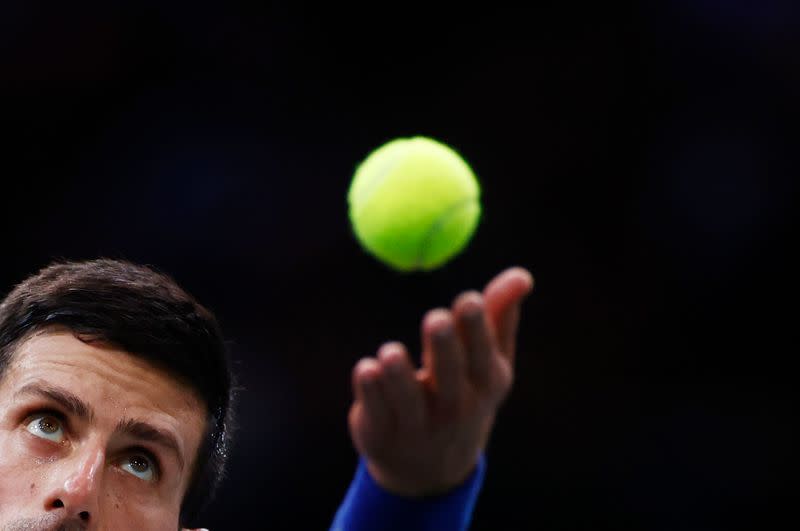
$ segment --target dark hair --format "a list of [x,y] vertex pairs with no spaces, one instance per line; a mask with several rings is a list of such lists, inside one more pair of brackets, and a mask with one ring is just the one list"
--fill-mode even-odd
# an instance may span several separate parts
[[177,285],[172,278],[151,268],[119,260],[99,259],[94,261],[53,263],[17,286],[0,304],[0,379],[10,363],[16,347],[33,332],[57,325],[65,326],[80,338],[103,341],[143,358],[194,390],[205,403],[208,412],[206,436],[199,450],[191,483],[183,500],[181,511],[181,523],[194,518],[211,499],[223,474],[229,445],[232,414],[232,376],[226,347],[217,321],[213,314]]

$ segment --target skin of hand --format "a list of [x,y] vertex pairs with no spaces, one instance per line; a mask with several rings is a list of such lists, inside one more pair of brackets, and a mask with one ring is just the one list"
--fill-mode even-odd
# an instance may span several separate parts
[[381,487],[397,495],[415,497],[442,494],[464,482],[473,470],[486,447],[497,410],[511,390],[516,338],[521,302],[533,289],[534,279],[526,269],[516,267],[500,272],[482,292],[468,291],[457,296],[450,309],[435,309],[428,312],[422,322],[422,367],[415,369],[404,345],[394,342],[382,344],[376,357],[363,358],[353,368],[352,379],[355,399],[349,412],[349,428],[355,447],[365,459],[369,473]]

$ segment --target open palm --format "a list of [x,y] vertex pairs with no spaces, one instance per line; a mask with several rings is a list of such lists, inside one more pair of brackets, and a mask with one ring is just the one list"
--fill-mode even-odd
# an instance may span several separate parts
[[510,268],[497,275],[481,293],[474,291],[459,294],[450,309],[435,309],[427,313],[422,322],[422,367],[415,369],[404,346],[398,342],[381,345],[376,358],[363,358],[353,369],[354,402],[349,412],[349,425],[354,444],[366,461],[369,472],[382,487],[396,494],[407,496],[427,496],[445,492],[462,483],[474,468],[487,443],[498,407],[511,389],[513,378],[513,365],[520,304],[533,287],[533,280],[529,272],[521,268]]

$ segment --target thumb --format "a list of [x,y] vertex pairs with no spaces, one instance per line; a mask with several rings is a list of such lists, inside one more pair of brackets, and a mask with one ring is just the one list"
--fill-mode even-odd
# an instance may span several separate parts
[[520,314],[520,306],[523,299],[532,291],[534,282],[532,275],[526,269],[515,267],[506,270],[495,277],[486,287],[484,291],[484,298],[488,317],[493,328],[498,345],[503,355],[513,362],[516,343],[516,337]]

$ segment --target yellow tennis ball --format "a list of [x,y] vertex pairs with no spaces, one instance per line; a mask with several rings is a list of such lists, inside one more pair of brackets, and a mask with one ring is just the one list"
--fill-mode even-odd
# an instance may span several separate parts
[[357,239],[367,251],[395,269],[406,272],[417,270],[427,271],[437,268],[462,251],[473,235],[480,218],[480,186],[473,171],[461,156],[448,146],[427,137],[397,138],[374,150],[357,168],[348,192],[349,216]]

